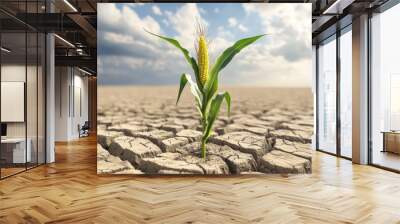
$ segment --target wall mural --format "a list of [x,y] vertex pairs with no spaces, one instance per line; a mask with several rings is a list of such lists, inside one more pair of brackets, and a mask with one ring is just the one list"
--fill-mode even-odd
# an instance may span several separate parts
[[313,134],[313,111],[311,49],[311,4],[225,3],[187,3],[183,4],[143,3],[98,3],[98,125],[97,168],[98,174],[228,175],[232,174],[310,173],[312,161],[311,139]]

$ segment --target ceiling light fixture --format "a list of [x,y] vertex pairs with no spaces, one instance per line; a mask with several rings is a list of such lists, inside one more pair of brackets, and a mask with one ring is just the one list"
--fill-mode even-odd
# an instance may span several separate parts
[[75,48],[75,45],[65,39],[60,36],[56,34],[53,35],[65,43],[73,48]]
[[0,48],[2,52],[3,51],[7,53],[10,53],[12,51],[6,48],[2,47]]
[[82,69],[78,67],[78,71],[79,70],[84,73],[90,76],[93,75],[87,71]]
[[78,12],[78,11],[68,0],[64,0],[64,3],[68,5],[74,12]]
[[83,50],[81,48],[77,48],[76,51],[78,54],[79,55],[83,55]]

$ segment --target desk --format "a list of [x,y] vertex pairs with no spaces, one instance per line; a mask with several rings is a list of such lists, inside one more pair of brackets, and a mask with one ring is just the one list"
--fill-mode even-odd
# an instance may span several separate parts
[[400,154],[400,131],[384,131],[383,134],[383,151],[381,152],[390,152],[398,154]]
[[28,143],[26,149],[26,153],[25,150],[25,138],[3,138],[5,139],[1,139],[1,144],[2,156],[6,161],[6,163],[21,163],[30,162],[31,160],[31,140],[29,137],[27,140]]

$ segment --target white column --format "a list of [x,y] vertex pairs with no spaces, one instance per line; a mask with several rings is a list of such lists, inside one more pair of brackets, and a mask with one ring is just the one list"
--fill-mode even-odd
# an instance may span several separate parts
[[[55,162],[55,146],[54,142],[55,126],[55,45],[54,34],[50,33],[46,35],[46,163],[50,163]],[[54,6],[50,1],[46,1],[47,12],[54,12]]]
[[46,112],[47,117],[46,118],[46,142],[47,146],[46,151],[46,163],[51,163],[55,161],[55,147],[54,143],[55,123],[55,57],[54,50],[55,46],[54,41],[54,34],[47,34],[46,39],[47,50],[46,55],[47,64],[46,71],[46,101],[47,105]]
[[353,19],[352,30],[352,76],[352,93],[353,97],[352,104],[352,159],[354,163],[363,164],[367,164],[368,160],[368,15],[365,14]]

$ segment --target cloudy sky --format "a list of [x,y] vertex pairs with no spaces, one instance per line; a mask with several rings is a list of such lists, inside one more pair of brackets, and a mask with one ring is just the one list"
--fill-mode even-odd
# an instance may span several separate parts
[[196,20],[200,20],[206,27],[208,39],[210,40],[210,57],[212,63],[224,49],[230,46],[237,40],[242,38],[260,34],[267,33],[267,36],[240,52],[220,74],[220,83],[227,85],[255,85],[260,86],[311,87],[311,4],[304,4],[230,3],[200,3],[196,4],[148,3],[100,3],[98,7],[98,73],[99,83],[115,85],[125,84],[144,85],[177,85],[181,74],[185,72],[192,75],[191,69],[184,59],[180,51],[159,39],[146,33],[144,29],[160,34],[175,38],[195,56],[195,47],[194,47]]

